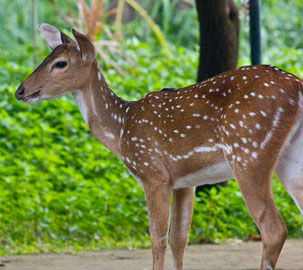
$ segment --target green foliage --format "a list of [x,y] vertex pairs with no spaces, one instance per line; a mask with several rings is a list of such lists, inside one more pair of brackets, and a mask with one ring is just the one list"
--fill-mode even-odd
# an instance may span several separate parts
[[[21,45],[25,46],[32,45],[33,36],[32,21],[32,4],[31,0],[16,0],[12,1],[4,0],[0,0],[0,5],[5,8],[0,9],[0,28],[1,32],[0,39],[0,50],[7,49],[20,53],[22,53],[22,49]],[[41,0],[37,1],[38,17],[39,23],[46,22],[55,24],[62,23],[57,13],[53,11],[51,3],[52,1]],[[38,45],[41,46],[42,42]]]
[[[15,101],[14,92],[18,85],[33,71],[30,22],[24,15],[29,10],[29,1],[11,1],[0,12],[0,24],[5,34],[1,36],[0,73],[0,249],[0,254],[57,251],[75,251],[83,249],[96,249],[110,247],[149,247],[148,221],[143,191],[118,159],[101,145],[89,132],[72,97],[68,96],[54,101],[45,101],[33,106]],[[153,8],[153,16],[162,15],[155,18],[167,36],[176,43],[189,45],[190,49],[171,44],[172,54],[167,55],[160,51],[153,39],[145,35],[146,30],[138,21],[125,28],[134,30],[136,34],[149,42],[139,41],[139,38],[127,38],[123,50],[137,65],[133,66],[120,59],[116,59],[117,64],[125,69],[126,75],[122,75],[106,63],[99,59],[108,82],[118,95],[128,100],[142,98],[147,92],[158,90],[164,87],[180,87],[193,84],[196,78],[198,54],[196,47],[198,26],[192,21],[194,10],[184,12],[179,16],[173,16],[168,7],[176,2],[159,0]],[[196,198],[195,210],[190,239],[190,243],[205,242],[221,242],[228,238],[249,239],[258,232],[253,221],[248,213],[236,182],[232,180],[227,188],[212,189]],[[264,1],[263,8],[268,14],[264,19],[264,61],[278,66],[297,75],[303,75],[303,51],[300,21],[296,19],[301,9],[300,0],[293,1]],[[303,237],[303,221],[299,211],[278,180],[274,176],[274,194],[279,209],[288,227],[290,237]],[[55,1],[38,1],[40,20],[51,23],[58,22],[58,15],[54,13],[49,2],[59,3]],[[248,52],[247,33],[242,31],[240,64],[248,64]],[[38,58],[43,59],[46,55],[46,43],[40,39]],[[179,24],[188,20],[187,26],[181,29]],[[279,17],[282,12],[293,15]],[[10,12],[11,16],[5,16],[8,10],[17,12]],[[272,7],[274,16],[270,11]]]
[[[154,5],[150,5],[150,1],[146,0],[145,2],[150,10],[151,16],[156,19],[156,21],[159,25],[167,38],[177,45],[181,45],[188,47],[194,47],[198,44],[199,32],[198,21],[196,9],[193,1],[185,1],[181,4],[179,0],[161,0],[155,1]],[[189,2],[186,4],[184,3]]]
[[303,48],[303,39],[302,34],[298,34],[302,31],[303,23],[302,19],[303,9],[303,5],[301,0],[292,0],[294,1],[286,0],[282,1],[276,0],[272,0],[262,5],[264,5],[262,9],[263,13],[262,19],[263,25],[264,43],[269,47],[287,47],[289,48],[294,47],[299,48]]
[[[72,97],[66,97],[53,101],[42,102],[34,106],[15,101],[14,92],[18,84],[33,70],[6,60],[11,56],[8,54],[0,57],[0,101],[0,195],[0,253],[13,252],[40,252],[66,246],[96,247],[124,247],[128,245],[145,246],[149,243],[148,223],[143,192],[130,175],[120,161],[100,144],[89,132]],[[165,62],[155,60],[159,55],[151,55],[147,44],[134,40],[128,42],[128,54],[137,59],[137,67],[128,66],[124,69],[130,73],[126,77],[107,66],[107,76],[118,93],[125,98],[142,97],[147,91],[173,85],[179,87],[193,82],[196,68],[194,53],[181,48],[173,53],[180,58],[167,57]],[[180,59],[186,63],[181,67],[177,68]]]
[[193,228],[197,228],[191,232],[191,237],[197,241],[204,242],[220,242],[225,239],[232,238],[249,239],[252,235],[256,234],[256,228],[245,206],[241,193],[237,184],[235,181],[230,181],[228,188],[213,188],[208,192],[202,193],[201,191],[198,198],[197,196],[193,219]]
[[[89,132],[72,97],[68,96],[54,101],[45,101],[33,106],[15,101],[14,92],[19,83],[30,73],[32,68],[6,60],[14,57],[7,53],[0,57],[0,175],[0,254],[13,253],[42,252],[47,251],[93,249],[109,247],[122,247],[139,246],[144,247],[149,245],[148,222],[143,191],[127,171],[121,162],[100,144]],[[118,65],[122,65],[128,74],[123,76],[109,66],[104,66],[110,84],[120,96],[130,100],[142,97],[148,92],[166,87],[180,87],[194,83],[197,69],[197,52],[181,48],[173,48],[173,56],[164,54],[145,43],[133,39],[127,41],[125,50],[129,56],[136,60],[137,66],[130,66],[121,61]],[[197,198],[191,233],[190,242],[219,242],[229,238],[249,239],[256,233],[256,228],[246,209],[238,187],[234,181],[228,187],[220,190],[213,189]],[[280,184],[275,183],[275,189],[278,204],[289,228],[291,237],[302,237],[302,220],[299,216],[299,212]],[[301,52],[294,50],[288,51],[290,56],[278,59],[282,66],[296,73],[303,73],[302,65],[298,67],[296,60]],[[39,53],[45,56],[46,52]]]
[[[209,192],[201,193],[199,197],[197,197],[194,211],[192,227],[190,241],[203,243],[208,242],[212,243],[213,242],[218,243],[230,238],[236,238],[246,240],[251,239],[258,234],[257,228],[246,207],[237,182],[233,180],[234,181],[229,181],[229,186],[225,188],[220,187],[216,188],[212,188]],[[275,175],[273,178],[273,183],[274,197],[281,215],[286,223],[289,231],[289,237],[294,238],[303,238],[303,220],[298,209]]]
[[[261,30],[263,63],[268,63],[278,65],[277,57],[283,58],[284,54],[283,50],[303,49],[303,37],[302,32],[303,26],[303,22],[302,18],[303,10],[302,0],[268,0],[264,1],[261,1]],[[240,35],[240,60],[241,64],[250,64],[249,24],[249,18],[244,14],[244,10],[242,8],[240,11],[241,18],[241,22],[240,26],[241,30]],[[238,6],[245,1],[239,0],[235,0]],[[302,65],[302,56],[296,59]],[[286,63],[285,59],[283,62]]]

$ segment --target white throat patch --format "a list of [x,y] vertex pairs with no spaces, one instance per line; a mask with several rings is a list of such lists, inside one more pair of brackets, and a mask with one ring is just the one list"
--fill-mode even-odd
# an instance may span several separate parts
[[74,94],[75,99],[78,105],[83,118],[87,125],[88,125],[88,110],[87,105],[85,101],[84,97],[81,91],[76,91]]

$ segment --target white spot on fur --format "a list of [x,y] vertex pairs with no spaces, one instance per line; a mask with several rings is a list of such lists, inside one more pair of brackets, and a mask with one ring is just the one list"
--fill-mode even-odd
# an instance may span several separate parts
[[104,134],[107,138],[114,139],[115,139],[115,136],[110,132],[105,132]]
[[284,111],[284,109],[280,107],[279,107],[275,114],[271,129],[270,129],[265,138],[260,145],[261,148],[263,149],[268,142],[271,138],[273,133],[276,129],[276,128],[278,125],[280,121],[281,115]]

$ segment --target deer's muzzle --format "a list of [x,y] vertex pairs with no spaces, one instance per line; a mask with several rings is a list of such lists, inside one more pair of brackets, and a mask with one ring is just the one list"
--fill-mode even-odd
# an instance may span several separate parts
[[25,89],[22,83],[18,88],[15,93],[15,96],[17,100],[21,100],[24,96],[24,91]]

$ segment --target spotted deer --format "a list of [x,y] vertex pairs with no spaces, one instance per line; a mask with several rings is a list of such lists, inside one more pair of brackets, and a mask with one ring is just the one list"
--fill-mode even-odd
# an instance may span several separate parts
[[275,172],[303,214],[303,117],[302,102],[303,80],[274,66],[246,66],[220,74],[203,82],[180,89],[170,89],[149,93],[142,99],[130,102],[121,99],[112,92],[97,64],[94,46],[85,35],[73,30],[74,40],[51,25],[41,24],[41,32],[53,51],[19,87],[16,92],[16,98],[30,104],[43,100],[56,98],[71,93],[79,106],[81,114],[95,137],[122,160],[144,189],[147,204],[153,257],[153,269],[157,270],[164,269],[164,258],[168,240],[171,207],[170,194],[173,193],[173,201],[170,237],[170,243],[175,269],[183,269],[183,259],[192,217],[195,186],[216,183],[232,178],[237,180],[248,208],[260,231],[264,248],[260,270],[275,269],[280,252],[287,236],[287,229],[275,206],[271,189],[271,175]]

